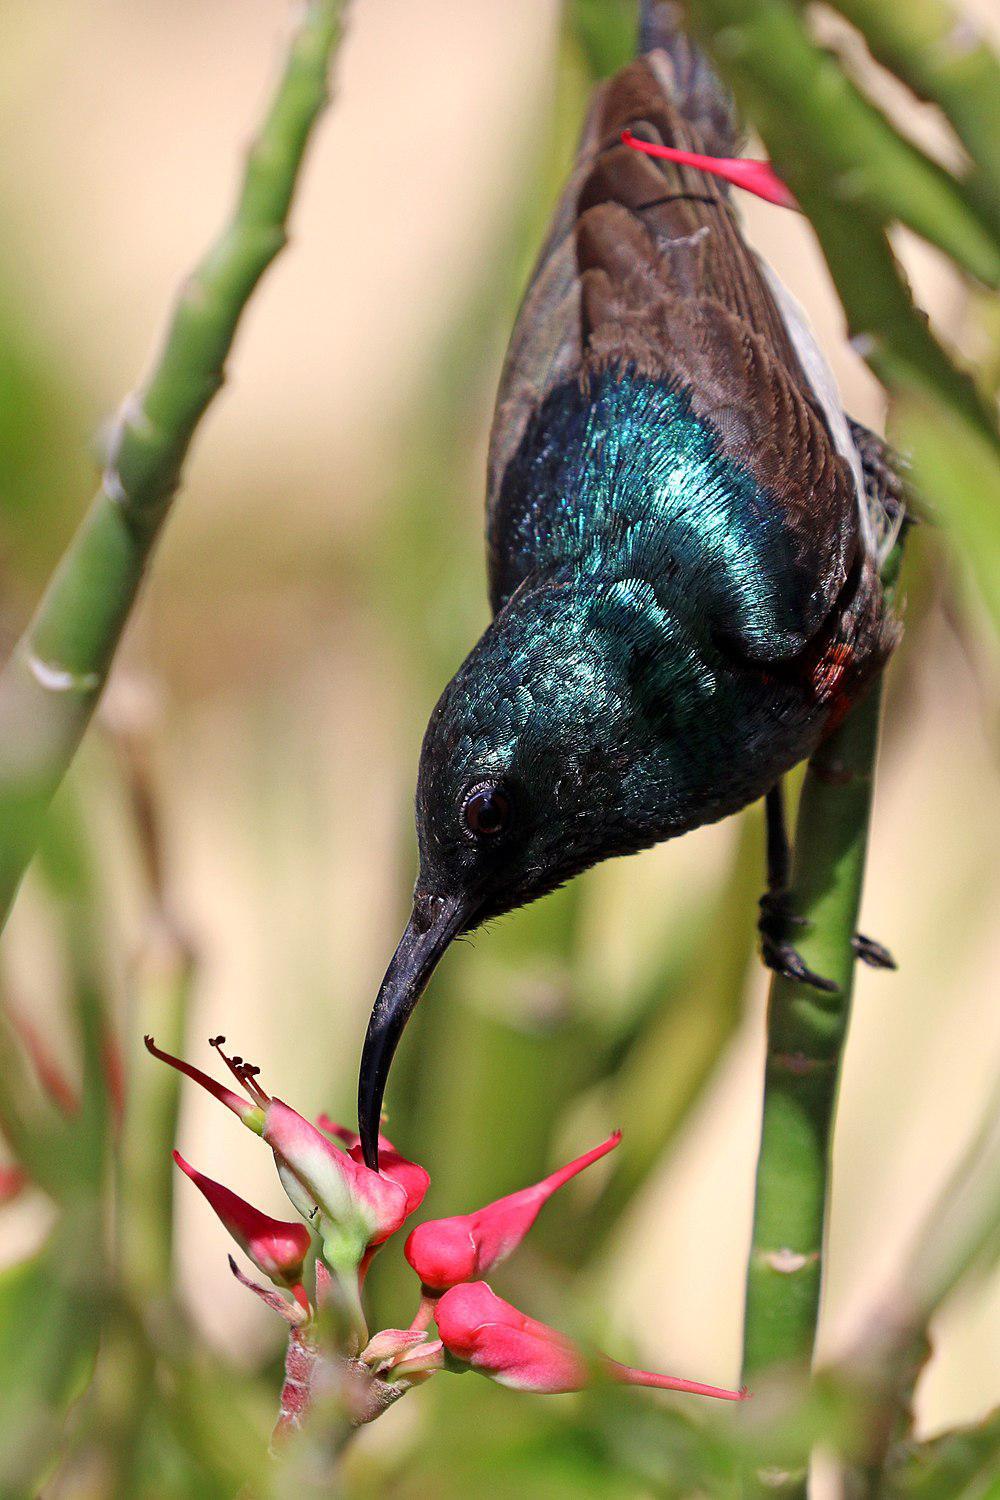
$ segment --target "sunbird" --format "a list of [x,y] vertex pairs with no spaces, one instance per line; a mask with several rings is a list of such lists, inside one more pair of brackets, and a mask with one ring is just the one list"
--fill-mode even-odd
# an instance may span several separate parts
[[[767,798],[767,888],[760,915],[762,957],[770,967],[822,989],[834,986],[808,969],[794,947],[781,778],[814,750],[883,667],[900,633],[881,586],[879,571],[902,519],[901,487],[888,448],[843,412],[834,379],[799,307],[743,239],[727,181],[709,169],[645,154],[643,144],[716,160],[731,179],[741,135],[732,100],[667,3],[645,3],[636,58],[596,89],[575,162],[521,306],[502,373],[488,457],[486,541],[492,621],[443,692],[430,718],[420,756],[416,801],[419,866],[411,916],[376,999],[360,1060],[359,1127],[366,1163],[376,1167],[379,1120],[389,1067],[404,1026],[437,963],[455,937],[546,893],[601,860],[641,850]],[[893,965],[884,948],[858,936],[855,950],[870,963]]]

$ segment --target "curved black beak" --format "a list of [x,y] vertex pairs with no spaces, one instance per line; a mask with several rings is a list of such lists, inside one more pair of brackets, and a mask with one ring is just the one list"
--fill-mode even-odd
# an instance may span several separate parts
[[374,1171],[378,1166],[378,1136],[385,1088],[391,1063],[403,1030],[436,965],[455,936],[466,926],[470,916],[468,904],[459,898],[420,897],[415,901],[413,913],[385,974],[370,1018],[361,1058],[358,1096],[359,1130],[365,1163]]

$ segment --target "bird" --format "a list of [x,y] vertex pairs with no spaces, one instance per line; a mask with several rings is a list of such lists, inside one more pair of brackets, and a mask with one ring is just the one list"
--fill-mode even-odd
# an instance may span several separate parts
[[[459,935],[544,895],[599,861],[636,852],[766,799],[767,885],[759,921],[764,962],[820,989],[834,986],[807,968],[794,946],[781,778],[811,753],[883,668],[901,633],[879,578],[904,510],[894,457],[880,439],[845,415],[832,374],[798,305],[743,239],[729,185],[706,171],[634,150],[644,142],[719,159],[738,156],[741,133],[733,101],[669,0],[643,0],[637,56],[595,90],[575,161],[520,307],[501,376],[487,464],[486,543],[491,620],[432,711],[420,753],[415,804],[419,863],[411,916],[382,981],[363,1044],[359,1084],[359,1127],[365,1162],[377,1168],[379,1124],[389,1067],[406,1022],[442,955]],[[893,966],[884,948],[859,936],[856,950],[871,963]]]

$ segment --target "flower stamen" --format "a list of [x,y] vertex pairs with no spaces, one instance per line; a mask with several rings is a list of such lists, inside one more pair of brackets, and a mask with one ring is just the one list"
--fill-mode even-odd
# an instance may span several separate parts
[[183,1059],[166,1052],[157,1046],[152,1036],[147,1034],[144,1038],[145,1046],[152,1056],[167,1064],[199,1084],[240,1118],[244,1124],[258,1134],[262,1133],[264,1116],[263,1109],[259,1101],[247,1099],[235,1093],[217,1080]]
[[256,1080],[261,1070],[259,1066],[247,1062],[239,1055],[228,1056],[223,1049],[226,1039],[223,1034],[209,1039],[209,1045],[215,1049],[228,1069],[244,1089],[255,1104],[265,1108],[271,1101],[270,1097],[262,1088]]

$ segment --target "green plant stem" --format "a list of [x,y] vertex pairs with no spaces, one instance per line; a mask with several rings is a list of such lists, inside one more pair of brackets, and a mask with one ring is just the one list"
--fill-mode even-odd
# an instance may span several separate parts
[[[852,943],[859,911],[866,853],[881,693],[878,683],[810,760],[803,785],[797,820],[791,894],[792,910],[807,921],[795,941],[809,967],[833,980],[838,988],[830,995],[775,975],[769,995],[763,1113],[752,1244],[747,1275],[743,1376],[749,1381],[773,1366],[791,1367],[792,1380],[807,1382],[819,1307],[832,1125],[842,1055],[848,1027],[855,961]],[[805,1496],[808,1453],[778,1493]]]
[[287,241],[286,223],[306,146],[328,96],[327,75],[340,38],[346,0],[310,0],[304,5],[272,103],[250,149],[234,212],[213,246],[183,284],[159,354],[145,383],[123,403],[110,446],[101,488],[49,584],[34,617],[0,676],[0,806],[4,814],[0,845],[0,913],[5,916],[36,845],[43,815],[73,756],[98,699],[153,548],[179,484],[183,463],[199,420],[224,381],[226,362],[242,312],[260,277]]
[[138,1304],[162,1314],[171,1293],[174,1166],[170,1155],[176,1136],[180,1097],[179,1076],[171,1070],[142,1068],[140,1036],[151,1033],[167,1051],[183,1052],[194,959],[187,945],[165,921],[156,918],[136,962],[131,981],[132,1007],[130,1015],[128,1077],[134,1082],[128,1094],[119,1150],[119,1192],[118,1237],[122,1280],[127,1292]]
[[932,501],[940,511],[943,525],[950,531],[954,554],[976,585],[996,629],[1000,634],[1000,536],[995,520],[1000,511],[1000,470],[996,450],[988,439],[956,413],[927,398],[925,393],[916,389],[901,392],[893,411],[892,434],[899,450],[912,454],[910,481],[912,488]]
[[907,141],[849,79],[837,61],[812,40],[792,0],[701,0],[690,8],[694,23],[710,28],[719,65],[728,66],[755,95],[751,118],[762,130],[784,119],[779,166],[792,173],[793,188],[807,157],[818,171],[812,182],[853,211],[900,220],[990,286],[1000,280],[1000,251],[988,222],[984,224],[977,206],[969,202],[960,182]]
[[895,0],[834,0],[835,8],[861,31],[874,57],[900,77],[921,99],[939,104],[978,167],[972,172],[972,186],[980,185],[992,212],[1000,206],[1000,63],[984,37],[976,32],[972,20],[945,0],[911,0],[903,7]]
[[[954,218],[937,200],[937,188],[924,197],[929,181],[898,154],[899,143],[889,125],[846,79],[836,60],[814,44],[790,0],[700,0],[689,7],[691,20],[797,196],[817,234],[841,298],[856,347],[891,390],[907,382],[933,396],[998,445],[995,422],[967,377],[955,367],[917,309],[887,239],[886,228],[899,219],[948,251],[961,266],[970,259],[954,241],[963,217]],[[948,235],[936,235],[923,220],[942,211],[948,219]]]

